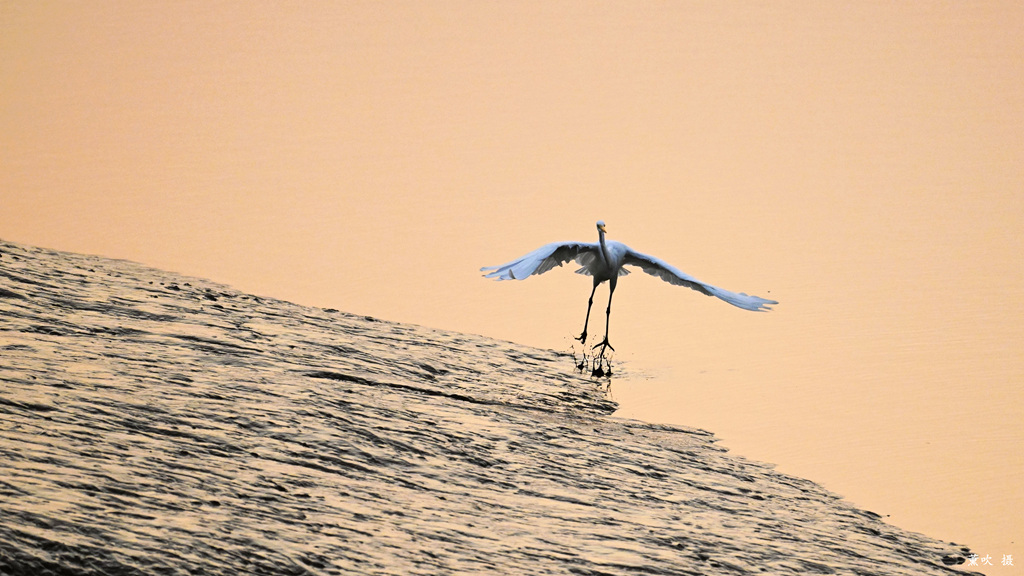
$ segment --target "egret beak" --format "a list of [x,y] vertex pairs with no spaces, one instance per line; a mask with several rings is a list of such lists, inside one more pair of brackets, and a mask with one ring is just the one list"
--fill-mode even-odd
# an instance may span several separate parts
[[607,234],[606,229],[604,225],[598,225],[598,229],[602,232]]

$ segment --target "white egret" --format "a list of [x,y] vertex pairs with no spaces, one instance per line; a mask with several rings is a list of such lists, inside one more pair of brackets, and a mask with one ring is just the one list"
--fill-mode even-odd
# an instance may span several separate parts
[[515,260],[499,266],[482,267],[480,271],[489,271],[485,277],[501,280],[524,280],[532,275],[544,273],[571,260],[575,260],[582,267],[575,272],[593,277],[593,288],[588,301],[588,309],[582,334],[576,339],[585,344],[593,298],[597,285],[609,281],[609,299],[606,311],[606,327],[604,339],[592,348],[602,347],[602,357],[606,347],[614,349],[608,342],[611,302],[618,278],[630,272],[623,266],[637,266],[647,273],[675,285],[687,287],[707,295],[716,297],[742,309],[754,311],[765,311],[779,302],[741,293],[736,293],[713,286],[700,281],[657,258],[640,253],[619,242],[605,239],[606,229],[603,220],[596,223],[599,236],[599,243],[569,242],[557,242],[548,244]]

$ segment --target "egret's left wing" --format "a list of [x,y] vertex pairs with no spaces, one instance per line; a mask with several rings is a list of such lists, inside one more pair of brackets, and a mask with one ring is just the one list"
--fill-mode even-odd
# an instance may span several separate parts
[[690,288],[707,295],[716,297],[735,306],[752,311],[761,311],[770,310],[769,305],[779,304],[778,302],[742,293],[736,293],[704,283],[657,258],[628,249],[622,264],[637,266],[649,274],[658,277],[671,284]]
[[597,244],[576,242],[554,242],[546,245],[515,260],[499,266],[482,267],[480,271],[490,271],[485,277],[501,280],[517,279],[522,280],[534,274],[541,274],[574,259],[583,254],[597,250]]

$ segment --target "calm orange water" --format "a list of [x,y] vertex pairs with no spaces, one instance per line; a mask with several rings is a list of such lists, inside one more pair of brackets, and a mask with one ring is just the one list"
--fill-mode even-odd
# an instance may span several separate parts
[[1022,559],[1024,453],[1024,324],[1016,301],[1024,290],[1021,183],[1024,179],[1024,8],[1016,3],[809,5],[799,3],[582,6],[549,2],[508,5],[392,3],[237,10],[194,1],[156,7],[127,2],[97,6],[54,3],[0,5],[0,149],[1,229],[5,239],[141,261],[307,304],[566,350],[580,329],[590,283],[562,269],[527,282],[494,284],[479,278],[479,266],[502,263],[552,240],[595,240],[593,221],[605,219],[611,237],[666,260],[703,281],[781,301],[770,314],[750,314],[636,273],[618,284],[611,327],[618,371],[611,392],[628,416],[711,429],[733,450],[819,482],[906,528],[965,543],[998,561],[1005,554]]

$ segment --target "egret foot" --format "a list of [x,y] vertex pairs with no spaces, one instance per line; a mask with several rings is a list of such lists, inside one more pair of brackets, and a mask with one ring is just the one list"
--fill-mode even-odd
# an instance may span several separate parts
[[612,347],[608,341],[607,335],[604,340],[597,344],[592,347],[592,349],[596,349],[598,347],[602,348],[600,355],[603,356],[606,348],[608,348],[614,351],[614,347]]
[[574,339],[581,342],[581,344],[584,344],[586,340],[587,334],[586,330],[585,329],[579,337],[575,337]]

